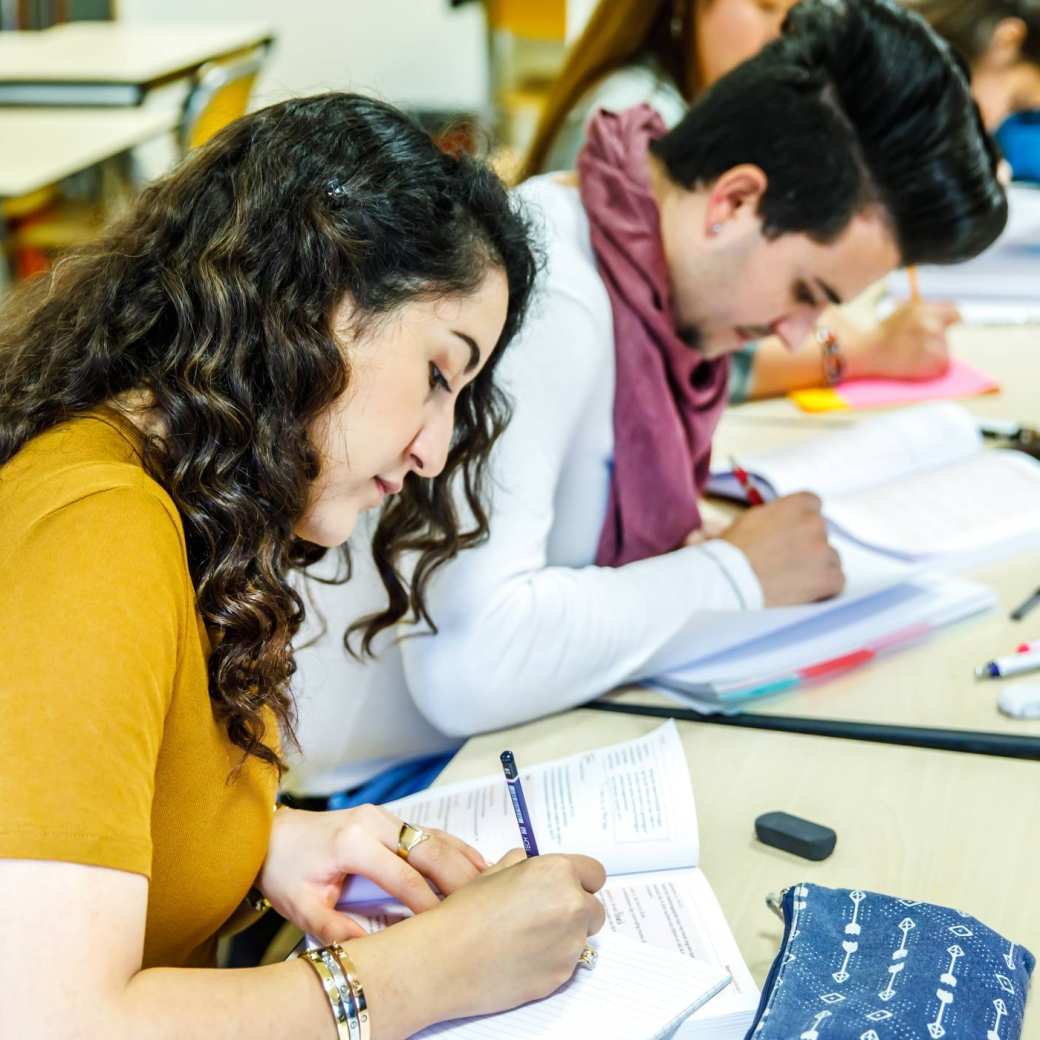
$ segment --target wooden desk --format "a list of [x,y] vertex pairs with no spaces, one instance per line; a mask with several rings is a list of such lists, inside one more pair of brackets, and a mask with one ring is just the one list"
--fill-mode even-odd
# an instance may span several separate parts
[[0,197],[26,194],[100,162],[173,128],[178,121],[178,113],[172,111],[88,109],[0,108]]
[[[997,591],[999,609],[940,631],[928,641],[816,686],[758,700],[744,709],[757,715],[788,719],[792,717],[1014,734],[1037,739],[1036,754],[1040,758],[1040,720],[1019,720],[1006,717],[995,707],[1000,682],[978,683],[974,678],[975,665],[1010,651],[1022,640],[1040,639],[1040,608],[1021,623],[1010,622],[1007,613],[1040,584],[1040,549],[966,573]],[[958,328],[952,333],[955,352],[995,377],[1003,385],[1000,393],[971,399],[963,403],[978,416],[1040,422],[1040,325],[1009,328]],[[714,440],[718,457],[739,457],[792,444],[863,416],[863,411],[808,416],[787,399],[781,398],[729,408]],[[643,689],[612,695],[611,699],[632,704],[674,705],[672,700]]]
[[[976,916],[986,924],[1036,952],[1040,951],[1040,900],[1034,898],[1040,825],[1040,766],[1031,763],[758,731],[736,731],[679,723],[694,786],[701,844],[700,863],[718,896],[742,952],[757,982],[762,983],[781,940],[781,925],[764,904],[765,894],[803,880],[836,887],[858,887],[950,905]],[[437,782],[449,782],[499,772],[498,753],[509,746],[525,766],[639,736],[657,725],[650,720],[578,711],[468,741]],[[815,864],[759,844],[752,836],[755,817],[778,808],[834,827],[839,837],[834,855]],[[1027,1011],[1023,1038],[1040,1040],[1040,1012],[1035,994]]]
[[273,41],[273,34],[267,25],[128,25],[117,22],[73,22],[36,32],[0,32],[0,105],[138,105],[149,90],[193,74],[204,63]]

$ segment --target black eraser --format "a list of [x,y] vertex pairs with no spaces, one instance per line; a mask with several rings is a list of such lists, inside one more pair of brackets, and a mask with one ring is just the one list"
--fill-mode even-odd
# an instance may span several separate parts
[[781,811],[761,814],[755,821],[756,838],[765,844],[814,861],[826,859],[834,850],[836,843],[836,832],[830,828]]

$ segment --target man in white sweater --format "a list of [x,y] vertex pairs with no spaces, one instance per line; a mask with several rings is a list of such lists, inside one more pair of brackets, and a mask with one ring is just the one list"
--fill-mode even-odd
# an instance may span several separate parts
[[[881,0],[841,4],[810,0],[796,8],[782,39],[720,81],[663,137],[648,112],[601,117],[575,175],[537,177],[519,189],[540,231],[546,262],[531,316],[497,371],[513,407],[513,420],[492,454],[491,537],[438,570],[426,599],[438,631],[394,642],[385,632],[374,661],[355,662],[339,641],[347,622],[386,605],[382,587],[361,544],[356,577],[346,586],[312,586],[329,634],[299,654],[300,734],[304,755],[295,763],[289,790],[318,797],[353,788],[394,763],[451,747],[458,738],[571,708],[625,682],[642,679],[703,652],[698,635],[715,614],[811,601],[840,592],[844,580],[815,497],[800,494],[747,512],[716,538],[705,533],[693,504],[688,525],[677,529],[653,512],[653,472],[662,443],[658,424],[673,425],[699,491],[719,407],[710,384],[725,381],[725,356],[757,337],[775,333],[793,348],[802,342],[827,304],[848,300],[901,263],[960,261],[982,250],[1002,229],[1007,208],[965,79],[949,51],[923,24]],[[628,551],[640,524],[662,541],[654,549]],[[642,457],[618,435],[647,440]],[[669,472],[663,472],[660,499],[669,502]],[[676,349],[696,360],[688,371]]]

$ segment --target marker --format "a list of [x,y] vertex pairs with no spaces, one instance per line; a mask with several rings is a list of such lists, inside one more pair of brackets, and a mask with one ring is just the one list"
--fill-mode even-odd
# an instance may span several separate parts
[[999,658],[979,666],[975,670],[976,679],[1001,678],[1023,673],[1040,670],[1040,650],[1023,652]]
[[749,474],[737,461],[734,457],[730,455],[730,462],[735,476],[744,492],[747,505],[752,506],[760,506],[764,504],[764,498],[754,485]]
[[1040,588],[1033,593],[1010,613],[1010,620],[1019,621],[1026,617],[1036,606],[1040,605]]
[[1027,653],[1033,651],[1040,651],[1040,640],[1020,643],[1016,649],[1016,653]]
[[976,421],[980,433],[983,437],[994,439],[1016,440],[1022,435],[1023,425],[1019,422],[1014,420],[994,419],[981,419]]
[[526,801],[514,757],[511,751],[506,750],[501,753],[500,758],[505,776],[510,797],[517,821],[524,850],[528,857],[538,856],[539,852],[530,819]]

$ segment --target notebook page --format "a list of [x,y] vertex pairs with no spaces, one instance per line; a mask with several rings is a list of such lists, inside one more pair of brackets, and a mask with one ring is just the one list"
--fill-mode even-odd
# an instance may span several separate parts
[[829,504],[831,499],[849,492],[887,483],[895,477],[923,471],[968,458],[981,450],[981,439],[975,420],[964,408],[949,402],[935,402],[868,419],[849,427],[822,434],[791,449],[740,459],[746,470],[764,478],[780,496],[806,490],[814,491]]
[[586,1035],[601,1040],[653,1040],[666,1034],[696,1008],[719,992],[729,981],[725,973],[678,955],[608,932],[589,940],[600,954],[593,970],[577,969],[569,982],[549,997],[497,1015],[439,1024],[416,1034],[415,1040],[437,1037],[453,1040],[569,1040]]
[[976,554],[1035,535],[1040,539],[1040,463],[1019,451],[989,451],[940,469],[894,480],[882,486],[828,500],[825,511],[829,519],[848,534],[864,544],[913,559],[924,559]]
[[[667,723],[643,737],[528,768],[521,767],[521,778],[540,852],[581,852],[601,860],[609,874],[694,865],[699,855],[695,803],[685,755],[674,722]],[[503,776],[499,775],[437,787],[386,805],[388,809],[414,825],[441,828],[477,847],[490,862],[520,845],[518,827]],[[381,891],[363,878],[350,878],[339,903],[377,900]]]
[[692,1016],[696,1020],[756,1010],[759,991],[741,954],[715,895],[702,871],[697,868],[679,870],[650,872],[609,878],[599,896],[606,910],[605,930],[654,946],[670,950],[731,977],[731,984]]

